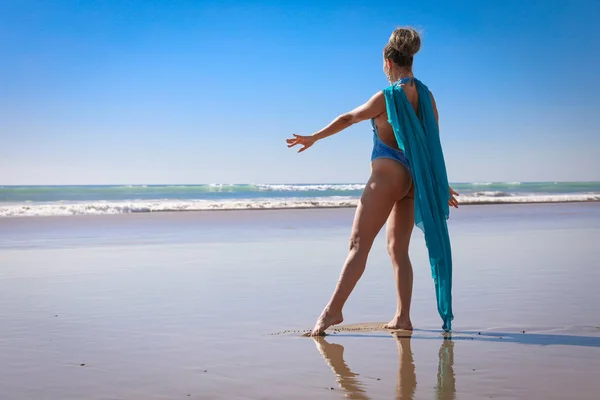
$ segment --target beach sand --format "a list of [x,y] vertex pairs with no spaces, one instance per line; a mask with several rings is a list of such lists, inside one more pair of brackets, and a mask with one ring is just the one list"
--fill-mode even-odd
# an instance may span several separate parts
[[414,332],[381,330],[381,325],[390,319],[396,309],[393,278],[382,235],[376,241],[365,273],[344,310],[345,323],[323,338],[302,337],[309,330],[331,294],[347,251],[353,209],[205,212],[0,219],[0,400],[53,399],[390,399],[600,399],[600,203],[570,204],[471,206],[453,211],[450,227],[454,260],[454,332],[442,334],[422,233],[415,231],[410,253],[415,271],[413,310]]

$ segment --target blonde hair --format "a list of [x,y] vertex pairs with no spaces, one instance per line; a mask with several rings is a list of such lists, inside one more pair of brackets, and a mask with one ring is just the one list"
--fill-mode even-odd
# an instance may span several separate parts
[[394,30],[391,35],[388,42],[384,48],[384,58],[389,59],[395,63],[398,67],[412,67],[413,59],[414,55],[420,50],[421,40],[419,33],[415,29],[408,27],[402,27]]

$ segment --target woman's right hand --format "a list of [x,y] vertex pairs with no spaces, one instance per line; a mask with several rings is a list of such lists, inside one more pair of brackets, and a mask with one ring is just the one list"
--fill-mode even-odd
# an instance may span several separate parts
[[450,187],[449,188],[450,193],[449,206],[456,208],[458,208],[458,201],[455,196],[459,196],[459,194]]
[[305,150],[309,148],[316,142],[316,138],[313,136],[305,136],[293,134],[294,137],[286,140],[287,143],[289,148],[293,147],[297,145],[303,146],[298,150],[298,153],[302,152]]

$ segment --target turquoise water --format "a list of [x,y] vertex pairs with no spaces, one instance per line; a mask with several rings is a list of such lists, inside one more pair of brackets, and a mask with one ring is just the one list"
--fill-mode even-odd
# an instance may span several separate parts
[[[93,185],[71,186],[0,186],[0,217],[87,214],[111,214],[137,212],[241,209],[351,207],[355,205],[364,188],[364,184],[204,184],[200,185]],[[461,204],[522,203],[600,201],[600,182],[484,182],[480,183],[452,183],[453,188],[461,194],[460,198]]]

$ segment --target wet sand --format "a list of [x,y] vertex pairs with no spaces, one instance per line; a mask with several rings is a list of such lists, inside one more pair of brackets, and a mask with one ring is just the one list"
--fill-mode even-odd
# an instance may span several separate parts
[[394,283],[382,236],[376,241],[366,273],[345,308],[345,325],[330,331],[328,337],[315,339],[300,336],[311,326],[329,297],[345,256],[352,209],[131,215],[0,220],[0,400],[45,399],[339,399],[343,398],[366,399],[598,399],[600,388],[600,245],[600,203],[584,204],[469,206],[453,214],[451,229],[455,263],[454,305],[456,318],[452,335],[442,335],[422,235],[415,231],[411,252],[415,273],[413,312],[414,332],[389,332],[380,328],[395,312]]

